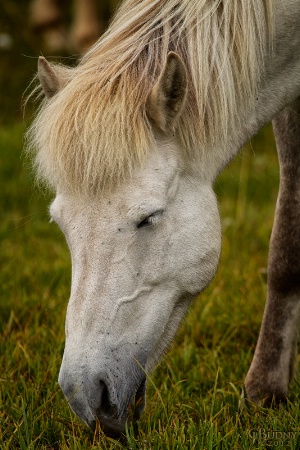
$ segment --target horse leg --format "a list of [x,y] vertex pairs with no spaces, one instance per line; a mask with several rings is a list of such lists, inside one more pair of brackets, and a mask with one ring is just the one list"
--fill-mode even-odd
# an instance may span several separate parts
[[280,401],[286,398],[288,391],[289,384],[294,374],[300,317],[300,96],[298,99],[277,115],[273,121],[273,126],[278,152],[280,168],[280,185],[276,208],[275,219],[271,237],[268,267],[268,288],[267,301],[259,337],[253,360],[245,381],[247,395],[250,400],[260,404],[264,400],[270,400]]

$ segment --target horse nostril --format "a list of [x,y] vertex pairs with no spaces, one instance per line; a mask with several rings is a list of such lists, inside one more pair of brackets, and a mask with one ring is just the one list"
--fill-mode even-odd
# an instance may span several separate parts
[[113,411],[117,408],[111,403],[109,395],[109,391],[105,383],[101,380],[99,381],[101,394],[99,412],[107,416],[111,416],[116,411]]

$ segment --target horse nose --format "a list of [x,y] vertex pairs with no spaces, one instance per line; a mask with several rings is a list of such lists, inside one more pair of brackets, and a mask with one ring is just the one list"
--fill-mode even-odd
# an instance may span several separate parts
[[[106,435],[113,436],[117,436],[124,432],[126,419],[125,412],[120,411],[120,405],[114,400],[111,392],[108,386],[104,381],[100,380],[99,383],[99,393],[94,393],[93,397],[89,399],[89,404],[91,407],[93,412],[94,418],[93,422],[88,424],[91,429],[94,430],[96,425],[96,421],[98,421],[102,430],[104,431]],[[75,411],[79,416],[79,413]]]
[[96,416],[100,423],[101,427],[105,432],[107,434],[117,434],[123,431],[123,426],[120,427],[120,416],[122,416],[120,409],[120,407],[115,400],[113,400],[112,392],[109,390],[108,385],[104,381],[100,380],[99,385],[100,401],[95,410]]
[[127,419],[134,420],[138,419],[144,408],[145,404],[145,397],[146,385],[144,373],[138,375],[137,372],[129,374],[127,371],[126,377],[112,378],[111,374],[105,374],[101,371],[101,375],[95,376],[88,376],[87,372],[79,373],[76,377],[74,371],[65,370],[61,368],[59,379],[59,383],[62,390],[73,411],[94,431],[97,421],[99,421],[100,426],[107,435],[116,436],[125,431],[125,427]]
[[[146,380],[144,376],[140,382],[136,384],[131,393],[127,395],[127,401],[124,399],[118,404],[111,399],[111,395],[106,383],[101,380],[99,381],[100,389],[100,404],[96,411],[97,418],[103,431],[108,435],[114,435],[121,434],[125,429],[125,424],[127,420],[137,420],[140,416],[145,406]],[[123,408],[121,407],[123,402]]]
[[107,435],[119,434],[124,430],[120,423],[120,413],[118,405],[112,394],[112,389],[110,390],[107,382],[95,380],[90,380],[88,376],[74,377],[74,372],[70,374],[69,372],[61,369],[59,376],[59,384],[73,412],[82,420],[94,431],[98,419],[100,425]]

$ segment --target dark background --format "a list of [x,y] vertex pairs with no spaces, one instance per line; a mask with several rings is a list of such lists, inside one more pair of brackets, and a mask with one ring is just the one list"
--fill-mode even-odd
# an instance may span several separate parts
[[[1,0],[0,5],[0,126],[17,121],[23,118],[23,112],[22,105],[27,95],[25,91],[29,85],[35,74],[37,65],[37,59],[40,54],[46,56],[51,60],[58,60],[70,65],[75,64],[78,59],[79,55],[71,52],[63,52],[63,54],[50,54],[45,47],[39,34],[34,30],[30,24],[29,10],[30,0]],[[111,16],[118,3],[118,0],[98,0],[98,13],[103,25],[103,31],[107,26]],[[64,19],[66,23],[66,27],[70,27],[73,19],[74,11],[73,1],[68,0],[60,1],[64,11]],[[31,117],[32,105],[26,106],[26,116]]]

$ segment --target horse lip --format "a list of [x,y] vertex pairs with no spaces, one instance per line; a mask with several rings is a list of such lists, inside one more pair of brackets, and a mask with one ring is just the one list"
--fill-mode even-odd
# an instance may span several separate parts
[[[106,415],[99,414],[97,417],[97,422],[99,423],[100,427],[107,436],[118,438],[125,432],[126,419],[115,419],[104,416]],[[95,431],[96,427],[96,421],[95,421],[92,426],[92,431]]]

